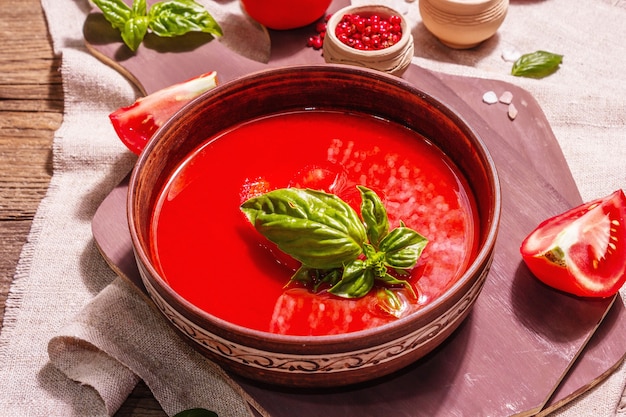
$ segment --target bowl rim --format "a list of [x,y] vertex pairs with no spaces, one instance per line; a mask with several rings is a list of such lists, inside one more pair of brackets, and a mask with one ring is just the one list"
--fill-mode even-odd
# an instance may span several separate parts
[[[273,343],[298,347],[318,347],[332,344],[347,351],[352,349],[346,342],[377,340],[376,337],[383,341],[394,339],[392,335],[403,334],[407,325],[426,316],[431,316],[440,305],[455,302],[459,289],[472,283],[470,277],[480,274],[480,270],[489,265],[495,246],[501,214],[502,200],[500,182],[495,163],[487,147],[479,134],[464,118],[443,101],[438,99],[404,79],[367,68],[338,64],[308,64],[277,67],[260,70],[224,83],[202,94],[179,110],[157,130],[140,155],[132,171],[129,183],[126,206],[128,222],[135,260],[141,262],[155,280],[159,281],[160,286],[156,290],[182,305],[188,313],[210,323],[230,336],[235,335],[251,340],[271,341]],[[230,322],[206,311],[192,304],[170,287],[152,264],[148,255],[140,243],[139,233],[134,227],[134,197],[142,167],[151,157],[152,150],[158,145],[159,139],[195,108],[201,106],[214,95],[223,94],[243,83],[244,85],[268,76],[277,75],[294,71],[325,71],[345,73],[353,73],[358,76],[371,78],[397,86],[418,95],[460,126],[466,134],[471,135],[480,159],[484,161],[487,174],[493,193],[493,205],[488,208],[491,224],[474,258],[458,279],[439,296],[415,312],[391,322],[371,328],[352,332],[330,335],[285,335],[254,329]]]

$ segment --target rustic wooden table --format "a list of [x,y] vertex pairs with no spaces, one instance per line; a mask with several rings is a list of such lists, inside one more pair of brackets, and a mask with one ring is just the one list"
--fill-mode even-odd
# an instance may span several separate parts
[[[52,172],[52,153],[51,149],[54,133],[60,126],[63,116],[63,93],[60,71],[60,57],[54,56],[41,6],[40,0],[24,0],[17,2],[0,2],[0,93],[0,322],[3,321],[7,296],[15,273],[22,247],[26,241],[36,210],[47,189]],[[166,416],[145,385],[141,382],[116,415],[121,416]]]

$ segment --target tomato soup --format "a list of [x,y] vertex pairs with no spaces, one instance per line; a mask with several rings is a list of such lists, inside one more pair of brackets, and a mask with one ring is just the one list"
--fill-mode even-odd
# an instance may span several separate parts
[[325,292],[313,293],[303,288],[285,288],[290,278],[299,265],[278,251],[255,230],[241,211],[239,206],[248,198],[271,190],[288,187],[313,188],[336,194],[360,212],[360,196],[356,186],[362,185],[376,191],[388,211],[391,228],[397,227],[401,221],[427,238],[429,242],[408,279],[418,295],[402,314],[409,314],[429,303],[456,282],[476,254],[478,243],[478,219],[474,198],[465,180],[453,163],[433,144],[415,132],[400,125],[366,115],[315,110],[308,110],[269,116],[244,123],[207,140],[178,166],[161,192],[153,213],[150,235],[152,259],[160,273],[174,290],[191,303],[213,315],[233,323],[256,330],[293,335],[326,335],[357,331],[382,325],[398,318],[383,313],[376,305],[376,296],[371,294],[356,300],[335,297]]

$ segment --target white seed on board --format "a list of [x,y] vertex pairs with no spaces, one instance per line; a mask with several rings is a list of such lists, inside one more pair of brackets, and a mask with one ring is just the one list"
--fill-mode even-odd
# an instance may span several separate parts
[[506,62],[514,62],[518,60],[521,56],[522,55],[520,51],[513,47],[509,46],[504,48],[501,55],[502,59]]
[[509,91],[506,91],[502,93],[499,98],[499,101],[504,104],[511,104],[513,98],[513,94]]
[[498,98],[495,92],[491,91],[487,91],[486,94],[485,92],[482,99],[484,103],[490,104],[494,104],[498,102]]
[[518,113],[518,111],[514,104],[512,102],[508,107],[508,115],[509,119],[513,120],[517,117]]

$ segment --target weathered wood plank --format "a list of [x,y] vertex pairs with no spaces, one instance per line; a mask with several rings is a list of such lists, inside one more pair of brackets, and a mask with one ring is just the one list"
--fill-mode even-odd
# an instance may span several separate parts
[[47,189],[51,175],[50,162],[50,149],[54,132],[61,125],[63,106],[61,79],[58,71],[59,59],[53,56],[41,7],[39,0],[25,0],[20,2],[0,2],[0,44],[4,46],[0,50],[0,322],[4,316],[6,300],[20,254],[29,232],[34,214]]

